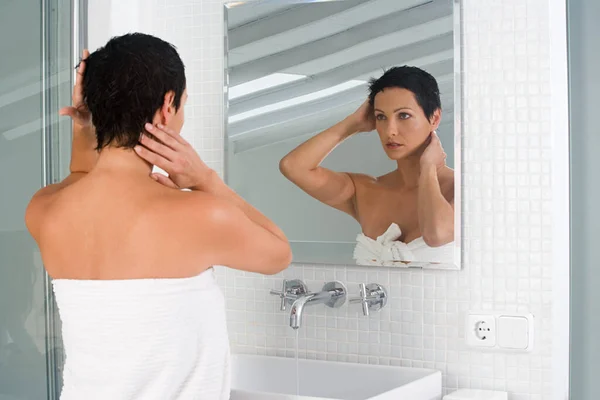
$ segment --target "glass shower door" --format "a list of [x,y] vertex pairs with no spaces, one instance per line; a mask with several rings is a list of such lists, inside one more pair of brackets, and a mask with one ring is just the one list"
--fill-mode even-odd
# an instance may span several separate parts
[[29,200],[36,191],[47,183],[58,181],[65,175],[68,164],[70,125],[67,121],[58,121],[58,107],[69,103],[74,62],[72,54],[72,5],[70,0],[2,0],[0,4],[0,117],[0,400],[37,400],[58,398],[57,394],[60,387],[61,344],[52,295],[36,244],[27,232],[24,222],[24,213]]
[[570,144],[571,172],[571,321],[570,329],[571,341],[571,399],[600,399],[600,386],[598,382],[598,372],[600,368],[600,343],[598,339],[600,327],[600,314],[597,309],[600,302],[600,275],[598,245],[600,238],[600,179],[598,175],[598,163],[600,147],[600,138],[598,126],[598,111],[600,107],[600,78],[598,74],[600,67],[600,54],[598,50],[598,38],[600,34],[600,3],[596,0],[568,0],[570,103],[571,140]]

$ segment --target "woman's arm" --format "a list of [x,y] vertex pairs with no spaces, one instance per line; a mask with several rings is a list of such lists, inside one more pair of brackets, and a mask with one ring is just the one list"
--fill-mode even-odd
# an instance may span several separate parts
[[98,153],[96,150],[97,141],[94,128],[91,119],[91,115],[84,102],[83,95],[83,80],[86,65],[85,61],[89,55],[89,51],[84,50],[83,57],[78,69],[72,96],[72,106],[62,108],[59,112],[60,115],[71,117],[73,122],[72,137],[72,144],[70,168],[70,174],[60,183],[49,185],[37,192],[34,197],[51,194],[73,183],[78,180],[90,171],[96,164],[98,157]]
[[39,190],[32,198],[27,208],[25,217],[27,226],[32,236],[36,237],[40,219],[43,215],[52,195],[82,178],[95,166],[98,156],[96,149],[96,137],[90,114],[83,101],[83,77],[85,69],[85,60],[89,55],[88,51],[84,49],[83,58],[77,72],[76,82],[73,91],[73,105],[60,110],[60,115],[72,117],[73,123],[72,148],[71,152],[70,174],[59,183],[49,185]]
[[[185,211],[193,228],[193,235],[195,243],[198,248],[198,255],[209,265],[221,265],[240,270],[270,275],[278,273],[287,268],[292,261],[292,254],[289,242],[280,229],[265,216],[251,206],[229,188],[225,190],[220,188],[211,193],[202,191],[192,191],[186,204]],[[220,182],[215,186],[221,186]]]
[[177,189],[190,189],[194,191],[201,191],[230,202],[242,210],[252,221],[287,243],[287,239],[281,230],[265,216],[253,207],[224,183],[214,170],[210,169],[200,158],[191,145],[177,133],[170,129],[161,125],[156,127],[150,124],[146,124],[146,130],[162,143],[160,143],[145,134],[141,134],[141,145],[134,147],[137,154],[148,162],[160,168],[169,173],[169,177],[154,173],[151,177],[163,185]]
[[419,180],[418,199],[418,213],[420,230],[424,240],[427,245],[433,247],[438,247],[451,242],[454,240],[454,212],[453,201],[448,201],[442,192],[438,176],[438,171],[445,166],[445,161],[446,155],[436,134],[432,132],[431,141],[421,158],[421,168]]
[[355,186],[350,174],[346,173],[333,171],[320,166],[324,159],[341,143],[355,133],[372,131],[375,127],[373,113],[367,100],[357,111],[340,122],[303,143],[288,154],[280,162],[280,171],[288,179],[312,197],[330,206],[355,216],[355,208],[354,204]]
[[451,242],[454,240],[454,209],[452,204],[443,196],[439,183],[437,170],[435,166],[429,166],[421,170],[421,174],[419,179],[418,204],[418,211],[420,231],[426,244],[431,247],[438,247]]
[[249,220],[266,230],[286,244],[288,244],[288,240],[282,230],[263,214],[247,202],[233,190],[225,184],[219,176],[212,170],[202,184],[191,189],[211,194],[220,199],[226,200],[243,212]]
[[70,174],[59,183],[49,185],[41,189],[35,194],[33,198],[50,195],[72,184],[80,179],[93,169],[97,161],[98,155],[96,148],[96,137],[93,127],[89,126],[82,126],[74,122],[73,125],[72,146],[70,168]]
[[287,267],[291,261],[291,251],[288,240],[281,229],[224,183],[217,174],[204,163],[189,143],[174,131],[162,126],[155,127],[149,124],[145,127],[157,140],[152,139],[146,135],[142,135],[141,145],[135,148],[138,155],[150,163],[169,173],[169,177],[159,174],[152,174],[153,178],[163,185],[176,189],[190,188],[193,192],[198,192],[196,205],[203,203],[202,209],[193,210],[194,215],[198,214],[198,218],[211,226],[212,234],[205,238],[211,244],[214,254],[229,262],[230,267],[264,273],[276,273]]

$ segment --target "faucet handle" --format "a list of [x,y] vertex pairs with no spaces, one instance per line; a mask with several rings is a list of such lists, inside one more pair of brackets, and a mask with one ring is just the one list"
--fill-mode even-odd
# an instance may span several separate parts
[[350,299],[350,303],[361,303],[364,316],[369,316],[371,311],[380,311],[387,303],[387,293],[384,287],[375,283],[367,284],[362,283],[359,285],[360,291],[360,297]]
[[293,280],[285,280],[284,278],[282,285],[282,291],[270,290],[270,294],[273,295],[279,296],[281,300],[280,310],[285,312],[286,308],[286,303],[292,303],[298,296],[306,294],[308,290],[306,286],[302,281],[297,279]]
[[286,290],[287,280],[284,279],[283,282],[281,291],[271,290],[270,289],[270,294],[279,296],[281,300],[280,310],[283,311],[287,310],[286,309]]
[[369,316],[369,301],[367,298],[368,296],[366,287],[364,283],[360,283],[362,284],[359,284],[360,292],[360,297],[356,298],[351,298],[348,303],[354,304],[358,303],[362,304],[363,313],[365,316]]

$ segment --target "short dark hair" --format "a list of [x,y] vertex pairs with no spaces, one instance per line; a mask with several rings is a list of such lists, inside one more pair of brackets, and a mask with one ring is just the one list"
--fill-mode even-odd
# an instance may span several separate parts
[[95,126],[99,150],[109,145],[114,145],[118,147],[131,148],[138,144],[140,135],[146,122],[151,122],[156,112],[164,104],[164,96],[170,91],[174,92],[174,105],[177,110],[180,106],[181,99],[186,87],[185,67],[175,47],[169,43],[150,35],[139,33],[130,33],[110,39],[107,44],[94,52],[85,60],[86,68],[83,83],[84,101],[92,115],[92,121]]
[[430,119],[436,110],[441,108],[440,94],[438,84],[435,78],[427,72],[419,68],[410,66],[399,66],[388,69],[380,78],[372,78],[369,82],[369,102],[372,107],[377,94],[387,88],[393,87],[406,89],[412,92],[427,118]]

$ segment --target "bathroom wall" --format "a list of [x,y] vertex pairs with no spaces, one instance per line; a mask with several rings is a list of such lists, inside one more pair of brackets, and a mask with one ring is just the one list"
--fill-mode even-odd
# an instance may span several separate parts
[[[556,301],[558,282],[567,277],[568,263],[564,263],[561,276],[557,275],[553,262],[563,239],[554,230],[557,181],[550,178],[553,167],[552,134],[559,128],[553,113],[565,111],[556,108],[551,99],[556,64],[562,60],[552,56],[551,41],[552,34],[549,21],[554,12],[549,6],[561,1],[529,0],[464,0],[464,97],[463,206],[464,254],[463,271],[414,271],[366,267],[305,265],[293,265],[280,275],[266,277],[219,268],[219,279],[226,293],[231,342],[235,352],[287,356],[295,355],[295,335],[288,326],[288,314],[278,310],[280,300],[267,294],[270,289],[279,289],[283,278],[301,278],[315,291],[326,281],[336,279],[346,283],[352,296],[358,295],[358,283],[378,282],[388,289],[391,300],[382,312],[367,319],[350,306],[336,311],[319,307],[309,309],[300,333],[299,354],[305,358],[434,368],[443,371],[445,393],[457,388],[481,388],[510,391],[512,400],[567,399],[562,395],[565,381],[552,365],[561,363],[565,369],[568,362],[559,351],[565,346],[552,340],[557,334],[557,316],[564,317],[561,306],[568,303],[568,296]],[[223,172],[223,21],[221,0],[154,0],[153,32],[177,45],[187,66],[190,99],[186,111],[187,122],[183,132],[211,167]],[[535,349],[529,354],[494,353],[468,349],[464,343],[464,315],[469,310],[482,310],[486,312],[532,312],[535,316]]]

